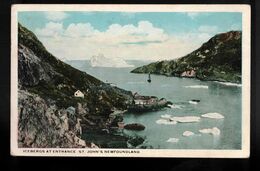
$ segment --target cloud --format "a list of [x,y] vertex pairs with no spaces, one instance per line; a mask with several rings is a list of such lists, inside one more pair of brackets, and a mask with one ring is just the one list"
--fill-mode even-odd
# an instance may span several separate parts
[[68,17],[69,15],[68,14],[64,12],[54,11],[47,11],[49,12],[45,12],[45,16],[48,20],[53,21],[60,21]]
[[98,31],[94,29],[90,23],[79,23],[75,24],[74,23],[70,24],[67,28],[65,32],[65,35],[73,37],[91,36],[97,33],[98,33]]
[[242,30],[242,28],[241,24],[237,23],[233,24],[232,24],[230,28],[230,30]]
[[216,33],[218,31],[218,27],[216,26],[203,25],[199,27],[198,30],[199,32],[208,33]]
[[[198,31],[195,33],[172,35],[167,34],[162,28],[155,27],[150,21],[139,21],[136,25],[130,24],[124,25],[116,24],[112,24],[104,31],[97,30],[89,23],[72,23],[66,27],[60,22],[50,22],[45,25],[45,27],[36,29],[36,34],[50,52],[59,58],[74,59],[88,59],[97,54],[101,53],[108,57],[119,57],[125,59],[159,60],[166,59],[171,59],[183,56],[189,53],[200,46],[209,34],[200,32]],[[203,32],[203,27],[199,29]]]
[[41,29],[38,28],[35,30],[36,34],[40,36],[41,37],[49,37],[58,36],[62,34],[63,32],[63,27],[62,23],[58,23],[51,22],[47,23],[45,27]]

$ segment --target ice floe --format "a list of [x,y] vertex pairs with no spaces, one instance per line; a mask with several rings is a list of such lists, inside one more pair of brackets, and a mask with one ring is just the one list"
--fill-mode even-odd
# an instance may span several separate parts
[[192,104],[198,104],[198,102],[192,101],[190,99],[189,103]]
[[214,119],[223,119],[224,117],[222,114],[218,113],[207,113],[200,116],[202,117]]
[[177,123],[178,122],[183,123],[198,122],[199,122],[201,118],[197,116],[177,116],[173,117],[173,116],[169,114],[160,115],[162,116],[160,117],[164,119],[161,119],[160,119],[156,121],[159,124],[164,124],[169,122],[173,122]]
[[183,136],[187,136],[186,137],[194,135],[194,133],[190,131],[185,131],[184,133],[183,131]]
[[216,135],[220,135],[220,130],[216,127],[212,127],[214,128],[208,128],[199,130],[200,133],[209,134]]
[[170,138],[166,141],[172,143],[176,143],[180,141],[179,140],[178,138]]
[[168,119],[169,120],[164,119],[160,119],[155,122],[158,124],[170,125],[174,125],[178,123],[175,121],[170,120]]
[[160,118],[166,119],[170,119],[172,116],[173,115],[165,114],[160,116],[162,117]]
[[227,82],[214,81],[214,82],[224,85],[229,86],[233,86],[242,87],[242,84],[233,83]]
[[192,85],[190,86],[183,86],[186,88],[201,88],[208,89],[208,86],[204,85]]
[[169,107],[173,109],[182,109],[183,106],[182,105],[168,104],[168,108]]
[[170,120],[182,123],[186,123],[199,122],[200,121],[200,117],[194,116],[184,116],[182,117],[171,117]]

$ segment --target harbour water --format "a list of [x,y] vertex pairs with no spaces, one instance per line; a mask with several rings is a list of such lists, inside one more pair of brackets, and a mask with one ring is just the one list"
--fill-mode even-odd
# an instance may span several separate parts
[[[241,86],[233,84],[226,84],[209,81],[200,81],[195,79],[171,77],[156,75],[151,75],[151,83],[147,82],[148,74],[135,74],[129,72],[135,67],[125,68],[91,67],[88,61],[67,61],[67,63],[78,69],[82,70],[105,82],[113,83],[118,87],[138,93],[142,95],[149,95],[156,96],[160,98],[165,98],[175,104],[170,108],[165,108],[164,110],[140,114],[126,113],[124,116],[124,123],[142,123],[146,128],[142,131],[130,131],[124,130],[125,133],[131,135],[138,135],[146,138],[145,145],[158,149],[241,149]],[[167,114],[173,117],[195,116],[200,118],[199,122],[168,124],[161,123],[157,120],[163,119],[162,116]],[[200,116],[207,113],[220,113],[224,118],[220,119],[206,118]],[[220,135],[214,134],[201,133],[200,130],[215,127],[220,131]],[[136,67],[148,63],[144,61],[127,61]],[[184,131],[191,131],[195,135],[187,136],[183,136]],[[201,100],[197,103],[191,103],[192,99]]]

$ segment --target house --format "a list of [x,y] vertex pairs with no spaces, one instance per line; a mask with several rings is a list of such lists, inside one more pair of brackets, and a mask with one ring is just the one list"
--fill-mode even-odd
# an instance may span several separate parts
[[77,90],[74,94],[75,97],[80,97],[84,98],[84,94],[79,90]]

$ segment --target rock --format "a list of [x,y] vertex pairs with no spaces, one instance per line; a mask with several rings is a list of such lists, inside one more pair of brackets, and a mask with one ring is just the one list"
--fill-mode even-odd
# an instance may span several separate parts
[[168,104],[172,104],[172,103],[168,101],[164,98],[158,99],[157,97],[151,96],[141,96],[137,94],[135,94],[134,97],[134,104],[128,106],[128,110],[129,112],[138,113],[154,111],[159,110],[165,107],[167,107]]
[[134,123],[130,124],[126,124],[124,127],[125,129],[130,130],[135,130],[140,131],[145,129],[145,126],[139,123]]
[[138,147],[137,146],[142,144],[143,143],[145,139],[139,136],[135,136],[137,137],[133,137],[128,140],[127,143],[134,147]]
[[85,146],[83,140],[75,138],[78,130],[74,127],[80,128],[80,122],[77,123],[77,118],[69,116],[64,109],[59,109],[54,105],[50,105],[48,102],[37,95],[24,90],[19,90],[18,95],[19,96],[18,101],[19,118],[18,127],[18,141],[19,147],[27,147],[42,148],[44,147],[49,148],[60,147],[69,148],[80,147]]
[[74,136],[74,141],[77,145],[82,147],[86,147],[86,142],[80,138],[76,136]]
[[197,99],[193,99],[190,101],[194,102],[198,102],[197,103],[201,101]]
[[66,110],[70,116],[74,116],[76,112],[76,109],[73,107],[71,106],[66,109]]
[[81,103],[77,103],[76,113],[81,116],[84,116],[88,113],[86,109],[84,109]]
[[100,148],[98,146],[93,143],[92,142],[90,147],[93,148]]

